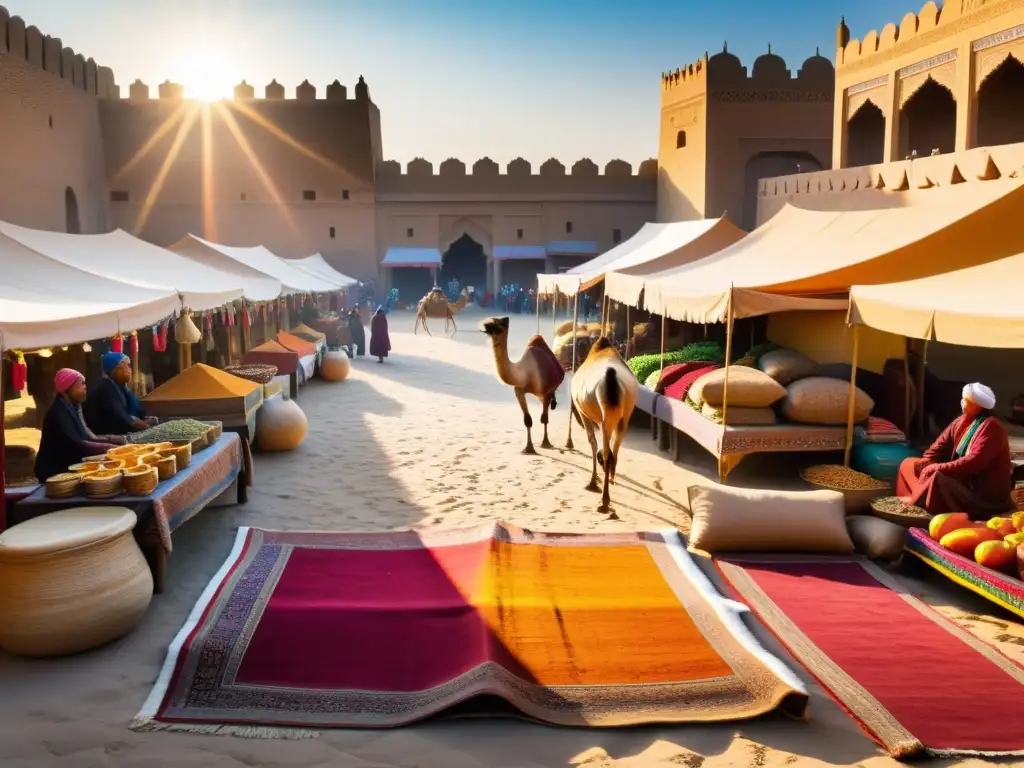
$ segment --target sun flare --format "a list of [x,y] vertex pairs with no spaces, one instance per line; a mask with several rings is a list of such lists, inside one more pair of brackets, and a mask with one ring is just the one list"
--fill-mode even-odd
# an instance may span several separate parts
[[233,58],[226,53],[211,47],[191,51],[182,59],[178,68],[180,74],[177,79],[183,87],[185,97],[205,102],[213,102],[223,99],[231,98],[234,86],[237,82]]

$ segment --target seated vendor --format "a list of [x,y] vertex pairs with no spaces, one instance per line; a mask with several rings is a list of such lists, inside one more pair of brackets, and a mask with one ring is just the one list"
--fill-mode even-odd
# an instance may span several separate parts
[[930,513],[965,512],[973,519],[985,519],[1011,510],[1012,468],[1008,436],[1004,427],[992,413],[996,400],[993,391],[985,385],[974,383],[964,387],[961,405],[963,415],[954,421],[920,458],[910,458],[903,461],[899,470],[896,493],[904,502],[924,508]]
[[155,422],[147,420],[141,403],[128,386],[132,373],[130,358],[126,354],[111,351],[103,355],[101,359],[103,375],[88,398],[85,410],[88,426],[97,433],[122,435],[147,429]]
[[85,377],[76,370],[64,368],[55,375],[56,396],[43,421],[40,444],[35,463],[35,474],[41,483],[48,478],[68,471],[68,467],[82,461],[86,456],[101,455],[117,445],[124,444],[124,438],[113,436],[98,437],[86,425],[82,412],[82,404],[86,398]]

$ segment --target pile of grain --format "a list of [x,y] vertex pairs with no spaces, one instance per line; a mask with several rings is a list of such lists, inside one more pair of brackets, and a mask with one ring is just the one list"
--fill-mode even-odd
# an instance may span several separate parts
[[240,378],[221,370],[199,363],[190,367],[162,385],[146,396],[145,402],[215,399],[247,396],[260,386],[256,383]]
[[127,435],[127,442],[134,444],[151,444],[168,442],[176,440],[185,440],[192,441],[206,434],[211,428],[210,424],[190,419],[175,419],[155,426],[149,429]]
[[888,488],[889,484],[875,479],[868,475],[840,465],[815,465],[804,470],[801,475],[807,482],[839,490],[880,490]]

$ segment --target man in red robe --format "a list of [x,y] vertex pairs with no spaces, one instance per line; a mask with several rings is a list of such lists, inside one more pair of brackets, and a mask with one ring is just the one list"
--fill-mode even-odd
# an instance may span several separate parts
[[903,461],[899,470],[896,493],[904,502],[926,509],[929,513],[965,512],[973,519],[984,519],[1004,513],[1011,509],[1012,467],[1008,436],[1004,428],[992,413],[996,400],[993,391],[985,385],[974,383],[964,387],[961,405],[962,415],[949,426],[920,458],[910,458]]

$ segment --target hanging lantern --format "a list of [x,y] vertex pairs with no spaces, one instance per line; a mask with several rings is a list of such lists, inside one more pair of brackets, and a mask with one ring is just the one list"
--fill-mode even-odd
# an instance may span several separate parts
[[119,334],[113,338],[111,344],[111,351],[118,353],[123,353],[123,336]]
[[87,342],[82,345],[82,351],[85,353],[89,353],[93,350],[92,349],[91,345]]
[[12,366],[11,376],[12,384],[14,391],[20,393],[26,389],[27,383],[27,376],[28,370],[24,355],[21,351],[14,352],[15,361]]
[[166,352],[168,345],[168,338],[169,322],[165,321],[160,327],[159,331],[160,345],[160,352]]
[[138,335],[136,331],[132,331],[129,341],[129,355],[133,360],[137,360],[139,353],[139,346]]
[[175,330],[175,339],[178,344],[192,344],[199,343],[202,338],[202,334],[195,324],[189,312],[182,312],[179,317]]
[[241,322],[243,328],[251,328],[251,317],[247,306],[243,301],[241,312]]

